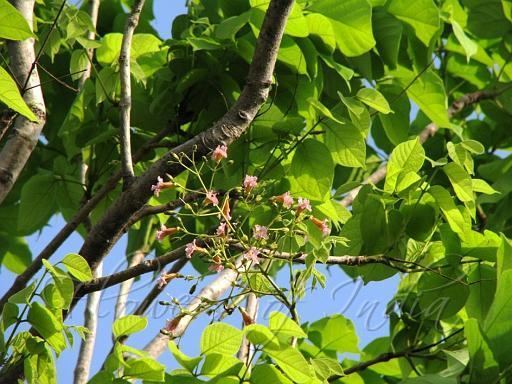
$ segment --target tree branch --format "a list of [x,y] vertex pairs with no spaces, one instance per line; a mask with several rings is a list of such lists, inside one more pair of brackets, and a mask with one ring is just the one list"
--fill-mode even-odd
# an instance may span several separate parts
[[327,379],[329,383],[335,381],[338,379],[353,373],[365,370],[367,368],[373,365],[389,361],[393,359],[402,357],[406,357],[413,354],[423,352],[441,344],[463,331],[464,327],[455,331],[449,335],[445,337],[434,343],[430,344],[426,346],[413,348],[397,352],[388,352],[380,355],[372,359],[355,365],[344,370],[344,375],[335,375],[331,376]]
[[94,279],[87,283],[80,285],[76,291],[77,292],[74,299],[76,301],[85,295],[95,291],[102,290],[146,273],[159,270],[164,266],[179,259],[184,257],[185,253],[185,246],[182,246],[163,255],[150,260],[144,260],[135,266],[113,274],[99,278]]
[[[13,131],[0,152],[0,204],[4,201],[24,167],[37,143],[40,134],[46,121],[46,108],[41,88],[37,87],[28,90],[23,94],[23,98],[38,119],[35,123],[20,115],[15,120]],[[7,41],[8,50],[12,69],[17,82],[21,84],[25,84],[24,89],[40,83],[39,75],[37,69],[33,67],[36,62],[34,47],[34,38],[29,38],[22,41]],[[17,0],[12,2],[14,7],[23,15],[31,29],[33,24],[33,11],[35,0]]]
[[[98,309],[102,291],[97,291],[88,296],[86,306],[84,313],[84,325],[89,331],[85,338],[81,343],[78,357],[74,372],[74,384],[84,384],[88,382],[89,378],[90,368],[97,334],[98,316]],[[94,273],[97,277],[102,275],[102,265],[101,263]]]
[[[48,259],[64,242],[75,230],[78,226],[88,218],[89,214],[103,199],[107,194],[115,188],[122,175],[121,171],[119,171],[109,178],[99,191],[78,210],[78,211],[55,236],[24,271],[22,274],[18,275],[10,288],[0,299],[0,313],[9,297],[23,289],[30,280],[39,270],[42,266],[42,260]],[[152,148],[153,144],[163,139],[168,133],[172,131],[176,123],[173,121],[164,129],[143,145],[137,152],[133,160],[137,162]]]
[[120,72],[120,81],[121,93],[119,106],[120,108],[120,131],[121,153],[121,161],[124,184],[125,188],[129,185],[134,177],[135,177],[133,167],[131,151],[131,144],[130,135],[131,123],[130,119],[131,107],[131,44],[134,31],[138,24],[141,11],[146,0],[136,0],[133,5],[132,10],[126,21],[122,41],[119,58]]
[[[249,319],[244,319],[243,326],[249,325],[246,322],[256,323],[259,305],[259,300],[255,293],[249,293],[247,296],[245,312],[242,316],[246,315]],[[250,373],[250,363],[253,357],[254,351],[249,341],[245,335],[244,337],[240,349],[237,356],[241,361],[245,363],[247,367],[248,373]]]

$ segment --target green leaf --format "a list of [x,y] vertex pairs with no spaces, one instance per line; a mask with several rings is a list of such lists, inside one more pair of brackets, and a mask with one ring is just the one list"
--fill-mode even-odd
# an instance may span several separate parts
[[453,316],[464,306],[469,294],[469,288],[464,280],[462,271],[456,268],[444,268],[441,270],[436,269],[435,266],[431,266],[433,271],[423,272],[418,282],[419,304],[422,311],[422,317],[428,319],[444,319]]
[[[17,305],[10,301],[4,304],[1,315],[0,329],[5,332],[10,326],[18,321],[19,309]],[[0,341],[0,350],[2,350],[2,344]]]
[[317,358],[311,359],[311,363],[317,374],[320,377],[324,380],[334,375],[343,376],[343,370],[340,364],[337,360],[330,358],[326,357]]
[[15,274],[20,274],[32,263],[32,255],[29,247],[26,241],[23,237],[5,236],[7,237],[0,236],[1,241],[4,241],[6,246],[6,252],[0,251],[0,259],[5,267]]
[[65,256],[62,262],[66,267],[70,274],[78,280],[84,282],[91,280],[93,277],[91,270],[87,262],[83,257],[78,254],[73,254],[73,253]]
[[103,36],[100,47],[96,49],[96,58],[100,64],[104,66],[113,64],[113,63],[118,61],[120,51],[122,42],[123,35],[120,33],[110,33]]
[[265,346],[268,344],[272,346],[278,346],[279,342],[275,335],[270,330],[270,329],[263,325],[259,324],[251,324],[243,328],[244,333],[249,341],[254,344]]
[[224,20],[219,24],[215,28],[215,36],[219,39],[227,39],[234,40],[236,33],[247,24],[251,16],[251,12],[247,11],[240,15],[231,17]]
[[126,336],[140,331],[146,328],[148,321],[149,320],[145,317],[133,315],[129,315],[120,318],[115,321],[112,326],[112,330],[115,340],[122,336]]
[[278,54],[278,60],[286,64],[293,70],[298,73],[303,75],[307,74],[307,65],[306,58],[297,43],[291,38],[285,35],[282,39],[280,48]]
[[512,317],[512,296],[510,293],[512,290],[512,270],[505,270],[499,278],[495,297],[485,320],[483,328],[489,340],[489,344],[497,361],[501,367],[506,367],[512,364],[512,344],[504,341],[512,339],[512,322],[509,321]]
[[[0,0],[0,38],[11,40],[23,40],[34,36],[29,25],[21,13],[6,0]],[[2,89],[1,85],[0,89]]]
[[35,290],[35,282],[32,283],[21,290],[9,297],[8,302],[16,304],[28,304],[31,297],[31,296]]
[[70,63],[70,73],[73,80],[77,80],[81,78],[83,74],[83,70],[87,68],[89,62],[86,51],[84,49],[74,50],[71,56]]
[[328,52],[332,53],[336,48],[336,42],[334,30],[328,18],[321,14],[317,13],[311,13],[306,15],[306,22],[307,20],[310,35],[313,39],[317,38],[321,41]]
[[469,175],[459,164],[453,163],[449,163],[444,166],[443,170],[448,177],[454,189],[454,191],[459,200],[463,202],[474,201],[472,185],[471,179]]
[[417,0],[413,1],[405,0],[390,0],[387,4],[386,10],[413,29],[417,38],[428,47],[432,39],[440,29],[440,22],[439,11],[438,9],[432,0]]
[[301,353],[295,348],[293,348],[285,344],[277,348],[270,348],[268,345],[264,350],[275,362],[290,379],[297,383],[309,383],[312,377],[310,370],[311,368]]
[[140,33],[134,35],[132,39],[131,52],[131,59],[133,60],[145,54],[156,52],[160,51],[160,46],[162,42],[158,37],[152,34]]
[[281,384],[291,384],[293,383],[280,372],[274,365],[268,364],[261,364],[254,366],[254,367],[251,373],[251,384],[266,384],[270,383]]
[[42,260],[42,262],[45,267],[50,273],[53,278],[61,299],[64,303],[64,308],[68,308],[73,298],[74,288],[73,282],[67,273],[60,269],[51,265],[47,260]]
[[452,25],[453,31],[457,39],[463,48],[466,54],[467,61],[469,62],[470,58],[476,54],[478,50],[478,45],[472,40],[468,37],[459,23],[452,18],[449,19]]
[[421,168],[425,158],[425,153],[423,147],[417,138],[397,145],[391,154],[387,167],[387,172],[384,189],[386,192],[391,193],[398,191],[398,186],[402,183],[404,179],[410,177],[410,173],[417,173]]
[[239,349],[242,339],[243,333],[238,329],[230,325],[219,322],[210,325],[205,328],[201,336],[200,346],[201,354],[216,353],[231,355],[235,354]]
[[141,358],[143,359],[131,360],[128,361],[128,367],[124,367],[124,376],[146,380],[151,381],[164,382],[165,366],[158,362],[152,358]]
[[398,70],[393,72],[396,76],[398,83],[406,90],[407,94],[432,121],[442,128],[448,128],[452,127],[447,115],[447,99],[443,82],[439,76],[433,70],[427,70],[420,75],[401,67]]
[[[28,119],[35,122],[38,120],[37,118],[23,99],[14,80],[11,77],[7,71],[2,67],[0,67],[0,102],[4,103],[10,108],[24,116]],[[6,0],[0,0],[1,2]]]
[[447,190],[440,186],[436,185],[431,187],[428,192],[434,197],[450,227],[454,232],[458,234],[461,239],[464,240],[471,234],[471,222],[465,218],[455,204],[452,197]]
[[24,234],[29,234],[43,227],[48,221],[54,212],[55,208],[55,203],[54,199],[55,191],[55,181],[54,176],[47,174],[39,174],[31,177],[23,186],[21,192],[20,206],[18,226],[18,230]]
[[308,102],[325,117],[336,122],[340,124],[345,124],[345,122],[335,117],[327,107],[323,105],[320,101],[315,98],[308,98]]
[[512,29],[512,24],[505,16],[501,0],[487,0],[483,2],[479,0],[464,1],[464,3],[468,12],[468,18],[467,29],[475,35],[481,38],[501,38]]
[[376,8],[373,12],[372,22],[378,51],[381,57],[386,64],[393,68],[397,65],[399,51],[403,28],[401,22],[381,8]]
[[293,177],[294,185],[292,187],[292,191],[306,198],[316,201],[325,201],[330,195],[334,172],[334,165],[330,156],[327,147],[322,143],[313,139],[307,139],[297,146],[291,163],[290,172]]
[[371,88],[361,88],[357,93],[357,98],[367,105],[376,110],[384,114],[388,114],[392,111],[387,101],[383,95],[375,89]]
[[379,118],[386,134],[389,140],[392,144],[397,145],[407,140],[409,135],[410,106],[410,103],[408,99],[404,97],[400,97],[402,91],[399,86],[389,85],[384,85],[379,88],[387,100],[392,100],[394,113],[385,115],[383,114],[379,114]]
[[481,382],[493,382],[498,378],[499,368],[489,344],[488,340],[480,327],[480,323],[477,319],[471,318],[464,323],[464,333],[467,340],[468,349],[470,357],[470,370],[469,370],[471,381],[476,383]]
[[269,320],[269,329],[275,334],[287,338],[292,337],[303,338],[307,337],[307,336],[300,326],[294,321],[282,313],[273,311],[270,315]]
[[58,320],[56,316],[49,310],[38,302],[34,302],[31,306],[29,311],[27,317],[28,322],[32,325],[43,338],[47,339],[59,332],[63,329],[62,322]]
[[172,340],[168,342],[168,346],[175,359],[179,362],[178,363],[192,373],[196,367],[202,359],[202,356],[193,358],[188,356],[181,351]]
[[352,123],[346,122],[342,125],[332,122],[327,121],[322,124],[326,127],[325,144],[330,151],[333,161],[338,164],[348,167],[357,167],[366,168],[366,145],[365,140],[359,129],[354,125]]
[[[285,34],[296,37],[308,37],[308,25],[304,17],[300,6],[298,3],[294,3],[286,24],[285,30]],[[250,4],[252,8],[251,13],[251,25],[252,25],[256,36],[259,35],[260,28],[267,9],[271,0],[250,0]]]
[[341,315],[333,315],[321,319],[311,324],[308,329],[309,339],[322,351],[332,351],[341,353],[348,352],[359,353],[358,340],[352,321]]
[[350,57],[359,56],[367,52],[375,46],[375,41],[373,36],[371,19],[372,11],[370,3],[366,0],[347,0],[343,1],[331,0],[318,0],[311,4],[310,10],[321,14],[329,19],[332,25],[334,31],[337,44],[343,54]]
[[210,353],[205,356],[205,360],[201,368],[201,375],[214,376],[223,375],[221,376],[237,375],[240,371],[242,369],[243,363],[238,359],[236,357],[223,354],[215,353]]

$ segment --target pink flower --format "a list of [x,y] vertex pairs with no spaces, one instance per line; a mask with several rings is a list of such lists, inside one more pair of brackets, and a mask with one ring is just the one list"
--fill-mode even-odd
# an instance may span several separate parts
[[222,209],[223,217],[228,221],[230,221],[232,217],[231,218],[230,212],[229,197],[225,199]]
[[185,248],[185,253],[187,258],[190,259],[191,259],[194,252],[202,252],[204,253],[208,251],[204,248],[197,246],[196,241],[196,239],[195,238],[192,242],[187,244]]
[[254,238],[257,239],[261,239],[265,240],[268,239],[268,228],[264,226],[256,225],[255,225],[253,229]]
[[314,225],[322,232],[323,236],[326,236],[330,234],[330,230],[327,224],[327,219],[324,219],[323,221],[314,217],[311,217],[311,220]]
[[271,200],[277,202],[281,203],[285,208],[289,208],[293,205],[294,201],[292,196],[291,196],[289,192],[286,192],[281,195],[273,197]]
[[216,235],[220,237],[221,236],[226,236],[227,232],[227,230],[226,226],[227,226],[226,222],[221,222],[216,230]]
[[162,177],[158,176],[157,179],[157,183],[151,186],[151,190],[154,194],[158,198],[161,191],[160,190],[173,188],[175,185],[174,183],[170,181],[168,182],[164,182]]
[[221,264],[217,264],[213,263],[215,264],[211,264],[208,266],[208,270],[214,272],[220,272],[224,270],[224,266]]
[[310,201],[307,199],[299,197],[298,200],[297,214],[298,216],[301,212],[306,211],[311,212],[312,210],[312,208],[310,204]]
[[165,271],[162,271],[157,280],[158,284],[158,288],[161,289],[165,286],[166,286],[168,282],[165,278]]
[[213,191],[208,191],[206,194],[206,199],[205,197],[204,203],[205,205],[209,205],[211,204],[215,206],[218,206],[219,202],[217,197],[217,193]]
[[157,230],[156,237],[156,238],[158,241],[162,241],[165,237],[170,236],[178,232],[180,228],[174,227],[169,228],[164,225],[162,225],[160,230]]
[[179,274],[177,273],[167,273],[164,271],[162,271],[157,280],[158,284],[158,288],[161,289],[168,284],[168,282],[175,278],[179,276]]
[[246,194],[250,193],[257,185],[257,180],[258,180],[257,176],[252,176],[246,175],[243,182],[243,188]]
[[250,249],[243,253],[243,257],[247,260],[251,261],[255,264],[259,264],[259,257],[258,259],[259,251],[255,247],[251,247]]
[[184,315],[185,314],[180,314],[173,319],[171,320],[167,320],[167,323],[164,329],[165,331],[169,332],[173,332],[179,324],[181,320],[181,319]]
[[212,154],[212,159],[217,163],[219,163],[223,158],[227,158],[227,146],[225,145],[218,145],[215,149]]

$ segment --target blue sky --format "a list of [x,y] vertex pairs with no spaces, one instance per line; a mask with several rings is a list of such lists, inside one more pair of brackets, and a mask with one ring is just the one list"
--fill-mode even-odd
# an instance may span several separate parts
[[[338,267],[325,270],[327,277],[327,287],[307,294],[304,300],[299,303],[298,310],[302,321],[314,321],[324,316],[339,313],[349,318],[355,323],[361,347],[378,336],[388,335],[388,325],[384,314],[387,303],[392,297],[398,282],[398,277],[364,286],[361,281],[353,282]],[[98,371],[112,345],[111,336],[111,327],[113,320],[113,313],[118,287],[114,286],[104,291],[102,295],[98,336],[92,369],[92,374]],[[141,349],[164,326],[166,319],[172,317],[169,307],[164,307],[154,304],[148,312],[149,326],[143,331],[129,338],[128,344]],[[157,19],[153,24],[163,38],[169,38],[172,20],[177,15],[185,12],[184,1],[170,0],[154,0],[154,12]],[[193,322],[180,345],[184,352],[194,356],[199,353],[199,340],[202,329],[208,324],[210,319],[204,315]],[[79,340],[76,339],[74,346],[62,353],[57,362],[59,383],[72,383],[73,371],[79,347]],[[33,254],[37,255],[40,251],[54,236],[64,224],[62,218],[55,216],[41,233],[30,236],[29,241]],[[122,238],[105,260],[104,273],[108,274],[126,267],[125,255],[126,239]],[[143,298],[152,285],[153,274],[146,274],[134,284],[128,303],[128,312],[135,307],[139,300]],[[168,300],[172,297],[183,298],[185,303],[191,283],[180,280],[172,282],[161,296],[160,300]],[[68,253],[77,252],[83,242],[79,235],[73,234],[60,248],[50,261],[56,262]],[[82,300],[67,320],[67,324],[82,324],[83,318],[84,300]],[[260,305],[259,321],[265,323],[270,310],[276,309],[275,304],[269,300],[263,300]],[[15,276],[4,268],[1,272],[1,281],[0,292],[4,292],[11,284]],[[171,369],[177,366],[170,353],[166,352],[159,359]],[[235,311],[233,315],[225,320],[239,327],[241,321],[239,313]],[[183,272],[194,275],[195,271],[187,266]]]

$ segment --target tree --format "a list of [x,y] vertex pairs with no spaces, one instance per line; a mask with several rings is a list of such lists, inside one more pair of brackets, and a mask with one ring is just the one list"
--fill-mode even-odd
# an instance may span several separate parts
[[[77,333],[83,340],[74,383],[182,382],[255,383],[458,383],[509,383],[512,360],[512,302],[511,184],[508,124],[512,113],[511,60],[512,5],[509,0],[342,0],[190,0],[187,13],[172,22],[172,39],[162,41],[152,26],[152,0],[92,0],[78,8],[63,1],[0,0],[1,69],[0,100],[4,108],[0,125],[0,245],[2,265],[19,275],[0,297],[0,382],[55,383],[55,361]],[[343,269],[350,277],[368,282],[400,276],[397,292],[388,306],[389,337],[376,339],[360,351],[352,321],[337,313],[304,324],[297,306],[310,290],[325,287],[326,267]],[[160,302],[178,310],[142,351],[125,344],[128,337],[154,321],[145,312],[165,288],[171,290],[175,279],[186,279],[196,296],[189,302]],[[112,350],[99,372],[89,372],[95,338],[97,293],[120,284]],[[39,254],[33,256],[24,237],[42,229],[52,216],[62,215],[67,223]],[[198,358],[184,355],[177,342],[198,316],[210,316],[213,322],[203,330]],[[156,283],[134,312],[126,314],[124,300],[135,278],[153,271]],[[126,270],[102,271],[102,261],[122,236],[128,237]],[[271,314],[268,324],[256,322],[258,301],[272,295],[284,308]],[[83,246],[74,254],[59,255],[59,247],[75,231],[83,237]],[[73,324],[66,320],[78,301],[87,296],[86,324]],[[156,359],[167,350],[183,368],[170,371]],[[241,330],[221,321],[224,316],[241,312]],[[188,277],[179,272],[189,262],[197,273]],[[277,282],[279,272],[289,276],[285,285]],[[209,273],[215,276],[208,284],[202,281]]]

